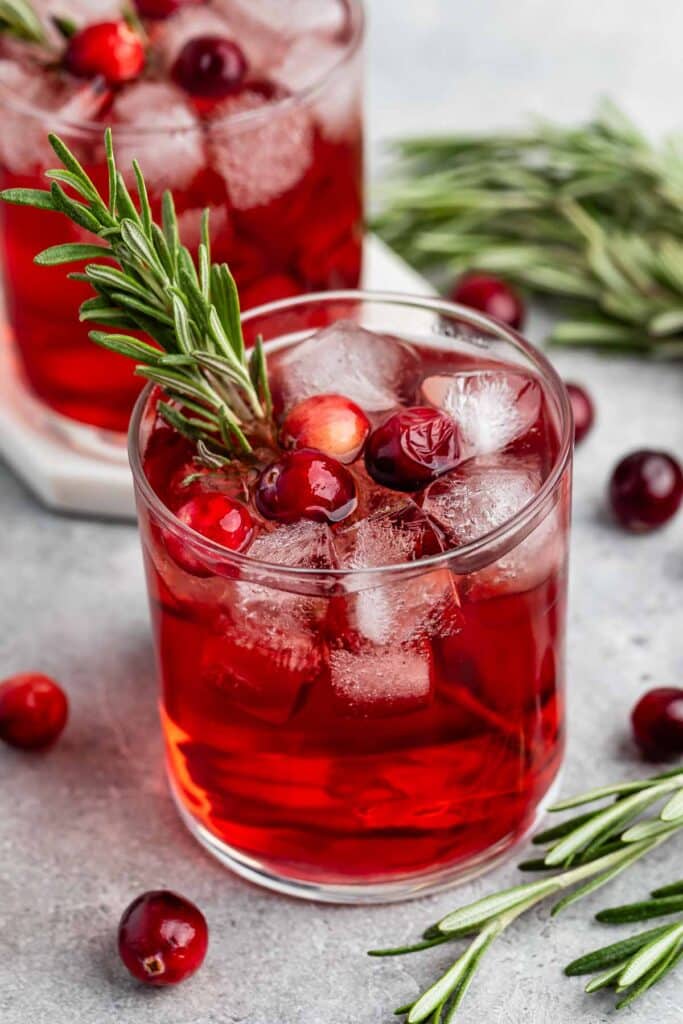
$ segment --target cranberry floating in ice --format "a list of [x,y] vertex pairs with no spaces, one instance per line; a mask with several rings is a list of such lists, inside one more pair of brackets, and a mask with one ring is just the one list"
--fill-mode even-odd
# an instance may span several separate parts
[[68,701],[61,687],[47,676],[35,673],[23,673],[0,682],[0,739],[12,746],[24,749],[39,749],[51,745],[63,731],[68,715]]
[[118,928],[118,947],[120,956],[128,971],[137,979],[149,985],[158,987],[178,984],[192,975],[203,963],[208,946],[208,928],[203,913],[190,901],[170,891],[161,890],[147,892],[133,901],[124,912]]
[[670,687],[653,689],[645,694],[636,705],[632,714],[632,725],[635,738],[647,758],[654,760],[665,760],[674,756],[683,754],[683,689]]
[[82,77],[92,77],[101,76],[111,84],[121,84],[137,78],[143,70],[145,63],[145,51],[140,36],[124,21],[111,21],[90,25],[75,33],[69,40],[65,56],[65,65],[72,74]]
[[417,406],[395,413],[373,431],[368,440],[365,452],[365,464],[368,472],[374,480],[390,488],[402,491],[415,491],[457,466],[460,456],[457,424],[453,418],[436,409]]
[[580,443],[592,428],[595,416],[593,402],[585,388],[575,383],[567,382],[565,384],[570,400],[574,421],[574,439],[576,444]]
[[632,453],[620,461],[613,472],[609,486],[609,499],[613,513],[620,525],[633,532],[646,532],[661,526],[673,517],[679,508],[683,495],[683,474],[680,465],[672,455],[662,451],[641,450]]
[[[240,551],[247,547],[254,533],[254,522],[248,508],[242,503],[220,493],[201,493],[186,501],[176,512],[177,518],[185,525],[210,540],[231,551]],[[178,534],[169,529],[164,531],[165,542],[169,554],[180,567],[191,574],[199,576],[210,575],[212,571],[207,562],[193,547]]]
[[286,453],[262,472],[255,493],[255,502],[259,511],[265,518],[287,523],[295,522],[300,519],[334,523],[341,521],[353,512],[357,502],[354,480],[348,469],[339,462],[317,450],[301,449]]
[[370,422],[364,412],[351,400],[340,394],[313,395],[302,401],[289,410],[281,428],[281,437],[283,445],[288,448],[311,448],[322,452],[344,463],[353,462],[365,444],[370,428]]
[[524,320],[524,308],[520,297],[512,287],[500,279],[488,274],[473,273],[465,275],[456,283],[451,292],[453,301],[469,307],[494,318],[511,327],[518,330],[522,327]]

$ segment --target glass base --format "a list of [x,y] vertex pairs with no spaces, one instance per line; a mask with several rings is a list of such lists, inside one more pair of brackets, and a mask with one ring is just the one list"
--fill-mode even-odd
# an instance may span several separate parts
[[258,861],[232,848],[195,820],[185,807],[170,777],[169,782],[171,793],[181,818],[192,835],[208,852],[233,872],[248,881],[287,896],[327,903],[364,905],[396,902],[431,895],[464,883],[492,869],[510,857],[514,851],[537,827],[547,808],[554,802],[560,787],[562,773],[561,769],[539,805],[533,820],[523,833],[503,837],[499,842],[468,861],[417,874],[394,877],[389,881],[370,883],[320,883],[279,875]]

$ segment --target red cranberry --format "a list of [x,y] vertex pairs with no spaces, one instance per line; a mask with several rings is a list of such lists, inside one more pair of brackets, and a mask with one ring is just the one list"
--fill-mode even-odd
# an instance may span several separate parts
[[[254,524],[251,514],[244,504],[221,493],[202,493],[194,496],[179,508],[176,513],[177,518],[187,526],[211,540],[232,551],[241,551],[249,544],[254,532]],[[211,570],[191,548],[187,542],[167,529],[164,534],[165,544],[170,555],[177,564],[191,574],[201,576],[211,575]]]
[[89,77],[102,76],[111,84],[118,84],[135,79],[143,70],[145,63],[145,51],[140,37],[123,21],[109,21],[90,25],[74,34],[69,40],[65,56],[66,67],[71,73],[80,77]]
[[459,459],[460,449],[457,426],[454,420],[443,411],[427,407],[414,407],[394,413],[369,436],[365,452],[365,463],[369,474],[376,482],[396,490],[411,491],[419,489],[455,467]]
[[204,916],[194,904],[173,892],[160,890],[147,892],[133,901],[124,912],[118,928],[118,948],[123,963],[135,978],[153,986],[173,985],[185,980],[201,966],[206,954],[208,943],[208,928]]
[[641,450],[628,455],[618,463],[612,475],[609,487],[609,498],[614,514],[621,525],[634,532],[644,532],[661,526],[675,514],[679,507],[683,494],[683,474],[677,460],[663,451]]
[[153,20],[164,19],[178,11],[181,7],[202,2],[202,0],[135,0],[135,5],[138,12],[141,17]]
[[242,50],[229,39],[218,36],[207,35],[190,39],[182,48],[172,68],[172,76],[176,83],[192,95],[216,100],[221,99],[238,90],[244,79],[247,69],[247,64]]
[[0,683],[0,739],[13,746],[25,749],[36,749],[46,747],[53,743],[63,731],[68,715],[68,702],[64,691],[49,677],[35,673],[27,673],[14,676]]
[[635,706],[631,718],[635,739],[647,757],[653,760],[661,760],[683,753],[683,688],[657,688],[646,693]]
[[325,454],[311,449],[300,449],[285,454],[277,461],[263,471],[256,488],[255,497],[257,508],[265,518],[287,523],[294,522],[302,518],[318,521],[339,522],[352,513],[358,503],[354,480],[348,469],[339,462]]
[[346,397],[334,394],[314,395],[300,402],[289,411],[282,426],[281,436],[283,445],[290,448],[311,448],[322,452],[344,463],[353,462],[363,447],[370,430],[370,422],[360,407]]
[[451,298],[456,302],[479,311],[500,321],[515,329],[520,329],[524,321],[524,306],[518,294],[505,282],[491,275],[476,273],[465,275],[457,281],[451,293]]
[[575,444],[580,443],[590,430],[594,421],[594,408],[591,398],[584,388],[574,383],[566,382],[566,388],[569,395],[574,421],[574,436]]

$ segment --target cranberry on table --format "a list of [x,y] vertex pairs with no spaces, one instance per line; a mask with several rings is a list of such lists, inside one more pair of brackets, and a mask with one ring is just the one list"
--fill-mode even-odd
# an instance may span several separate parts
[[678,754],[683,754],[683,688],[657,688],[646,693],[636,705],[632,713],[632,725],[635,738],[647,758],[654,760],[664,760]]
[[506,283],[495,276],[481,273],[471,273],[463,276],[455,284],[451,293],[452,300],[490,316],[515,329],[520,329],[524,321],[524,306],[517,292]]
[[357,504],[357,498],[354,480],[348,469],[338,461],[323,453],[312,449],[300,449],[286,453],[263,471],[256,488],[255,500],[258,510],[265,518],[291,524],[300,519],[334,523],[340,522],[353,512]]
[[171,74],[176,83],[192,95],[202,98],[219,100],[239,90],[247,71],[247,62],[241,49],[231,40],[222,36],[205,35],[190,39],[182,48],[173,66]]
[[282,444],[288,448],[311,448],[322,452],[344,463],[353,462],[362,449],[370,430],[370,421],[361,408],[345,396],[334,394],[323,394],[309,397],[298,403],[288,412],[281,430]]
[[373,431],[368,440],[365,451],[365,462],[368,473],[376,482],[393,489],[403,491],[413,491],[421,488],[452,469],[458,464],[460,453],[457,425],[453,418],[442,411],[434,408],[417,406],[395,413]]
[[204,916],[194,904],[181,896],[166,890],[146,892],[133,901],[124,912],[118,928],[118,949],[123,963],[136,979],[153,986],[175,985],[190,976],[202,965],[208,946],[208,928]]
[[66,695],[59,685],[47,676],[36,673],[24,673],[9,678],[0,683],[0,738],[10,745],[23,749],[40,749],[51,745],[63,731],[68,715],[68,703]]
[[574,421],[574,439],[576,444],[580,443],[589,432],[593,424],[595,416],[593,402],[585,388],[573,382],[564,382],[569,395]]
[[74,34],[69,40],[64,58],[67,69],[73,74],[80,77],[91,77],[102,76],[111,84],[120,84],[137,78],[145,66],[145,51],[140,37],[128,25],[125,21],[109,21],[90,25]]
[[609,500],[616,519],[623,527],[634,532],[644,532],[657,528],[671,519],[680,506],[683,495],[683,473],[679,464],[674,457],[663,451],[641,450],[628,455],[619,462],[612,475],[609,486]]

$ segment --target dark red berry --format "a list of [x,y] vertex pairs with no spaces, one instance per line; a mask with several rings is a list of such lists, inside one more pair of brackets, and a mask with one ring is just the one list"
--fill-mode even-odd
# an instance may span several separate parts
[[143,70],[145,63],[145,52],[141,39],[128,25],[125,21],[113,21],[93,24],[75,33],[69,40],[64,59],[66,67],[71,73],[80,77],[91,77],[102,76],[111,84],[118,84],[135,79]]
[[503,281],[491,275],[476,273],[465,275],[457,281],[451,293],[451,298],[456,302],[479,311],[498,320],[515,329],[520,329],[524,321],[524,306],[518,294]]
[[352,513],[357,503],[355,483],[350,471],[338,461],[321,452],[309,449],[301,449],[286,453],[277,461],[264,470],[258,482],[255,494],[256,506],[264,517],[286,523],[294,522],[302,518],[318,521],[339,522]]
[[594,408],[591,398],[584,388],[574,383],[566,382],[566,388],[569,396],[573,414],[574,424],[574,439],[576,444],[580,443],[590,430],[594,421]]
[[174,81],[193,96],[216,100],[221,99],[239,90],[247,71],[247,62],[241,49],[232,40],[219,36],[206,35],[191,39],[184,45],[174,63],[171,72]]
[[647,757],[653,760],[664,760],[678,754],[683,754],[683,688],[657,688],[646,693],[635,706],[631,718],[635,739]]
[[13,746],[24,749],[37,749],[49,746],[57,739],[63,730],[68,716],[68,703],[66,695],[56,682],[44,675],[35,673],[26,673],[11,677],[0,683],[0,739]]
[[[232,551],[241,551],[250,543],[254,532],[254,523],[248,508],[239,501],[220,493],[203,493],[195,495],[177,510],[176,515],[181,522],[203,536]],[[194,551],[189,541],[167,529],[164,534],[165,544],[170,555],[177,564],[191,574],[201,576],[211,575],[212,570]]]
[[135,5],[138,12],[141,17],[153,20],[165,19],[176,12],[182,7],[200,3],[203,0],[135,0]]
[[149,891],[133,901],[123,913],[118,930],[118,948],[122,961],[132,975],[139,980],[154,986],[174,985],[186,979],[200,967],[205,957],[208,944],[208,930],[206,921],[200,910],[189,901],[170,891]]
[[376,482],[396,490],[411,491],[419,489],[455,467],[459,461],[460,449],[457,426],[454,420],[441,410],[427,407],[412,407],[393,414],[370,435],[365,450],[365,460],[367,471]]
[[290,448],[311,448],[324,453],[344,463],[353,462],[362,449],[370,430],[370,422],[360,407],[344,396],[333,394],[313,395],[300,402],[289,411],[282,426],[281,437],[284,446]]
[[661,451],[641,450],[629,455],[620,461],[613,472],[609,487],[609,498],[613,512],[619,523],[627,529],[636,532],[643,532],[657,528],[669,520],[679,508],[683,494],[683,475],[680,465],[671,455]]

